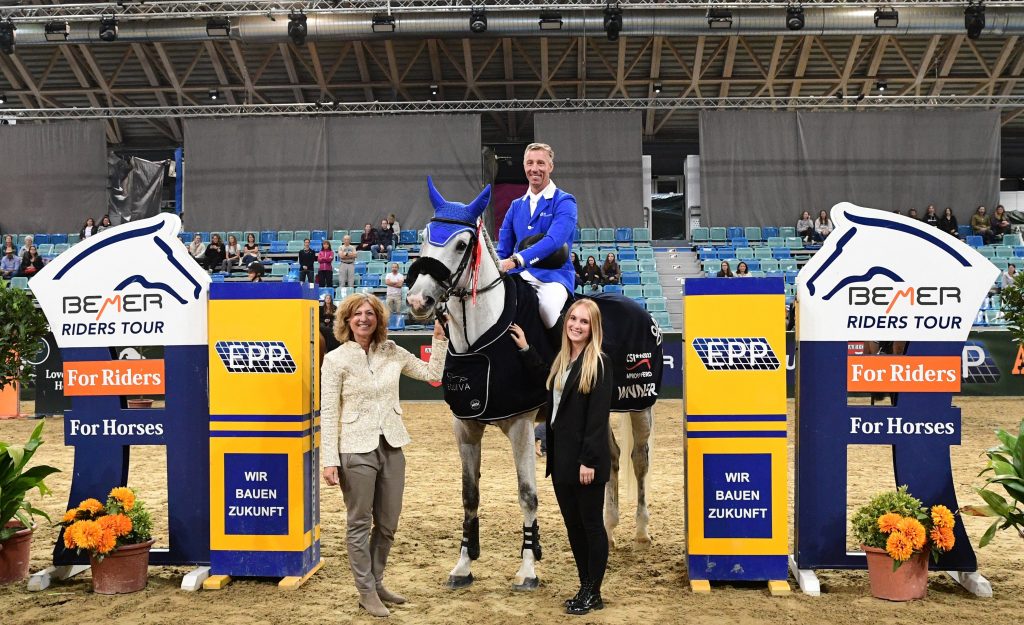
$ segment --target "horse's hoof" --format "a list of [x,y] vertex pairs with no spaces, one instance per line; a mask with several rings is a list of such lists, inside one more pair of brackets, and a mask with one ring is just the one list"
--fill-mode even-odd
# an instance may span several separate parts
[[445,585],[448,589],[458,589],[470,586],[474,580],[473,576],[471,573],[465,576],[460,576],[450,575]]
[[522,583],[513,584],[513,590],[518,591],[527,591],[527,592],[535,590],[539,587],[539,578],[537,577],[525,578]]
[[649,534],[645,533],[642,534],[638,533],[636,537],[636,542],[641,546],[645,547],[650,546],[651,542],[651,538]]

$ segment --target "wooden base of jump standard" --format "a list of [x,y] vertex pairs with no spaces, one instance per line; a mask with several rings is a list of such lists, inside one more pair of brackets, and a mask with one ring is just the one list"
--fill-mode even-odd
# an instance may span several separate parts
[[[283,590],[295,590],[299,588],[307,581],[324,565],[324,561],[320,560],[312,569],[303,576],[290,576],[282,578],[278,583],[278,587]],[[227,575],[212,575],[204,581],[203,586],[204,590],[220,590],[225,588],[231,581],[231,577]]]
[[[786,596],[791,594],[791,589],[788,582],[784,580],[768,580],[768,590],[772,596]],[[691,591],[697,594],[710,594],[711,590],[710,580],[690,580]]]

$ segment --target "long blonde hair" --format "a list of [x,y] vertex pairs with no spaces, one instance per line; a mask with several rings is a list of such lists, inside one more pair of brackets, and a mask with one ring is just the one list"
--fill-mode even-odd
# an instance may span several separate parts
[[572,311],[578,307],[585,307],[589,313],[590,321],[590,340],[579,357],[582,361],[580,370],[579,391],[584,394],[589,394],[596,383],[599,369],[602,365],[601,359],[603,336],[603,327],[601,313],[595,302],[591,299],[582,299],[575,302],[566,312],[562,330],[561,348],[554,361],[545,386],[549,389],[555,388],[562,391],[562,373],[569,367],[571,360],[571,345],[566,332],[566,327]]

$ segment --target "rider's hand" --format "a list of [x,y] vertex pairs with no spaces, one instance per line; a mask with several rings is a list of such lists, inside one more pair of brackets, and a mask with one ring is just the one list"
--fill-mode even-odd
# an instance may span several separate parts
[[510,324],[509,333],[510,333],[514,342],[520,350],[528,349],[529,345],[526,339],[525,334],[521,327],[516,324]]
[[444,329],[440,322],[435,320],[433,332],[433,339],[439,340],[446,338],[445,336]]
[[504,259],[499,262],[499,270],[502,272],[507,272],[517,267],[514,261],[510,259]]

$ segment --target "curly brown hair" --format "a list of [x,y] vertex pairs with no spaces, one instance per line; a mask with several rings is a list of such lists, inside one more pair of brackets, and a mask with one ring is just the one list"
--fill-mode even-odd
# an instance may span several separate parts
[[337,307],[337,311],[335,315],[334,332],[335,337],[341,344],[354,339],[349,324],[351,318],[357,309],[367,302],[372,306],[377,320],[377,327],[371,340],[372,344],[383,344],[387,339],[387,333],[389,314],[380,299],[371,293],[355,293],[345,297]]

